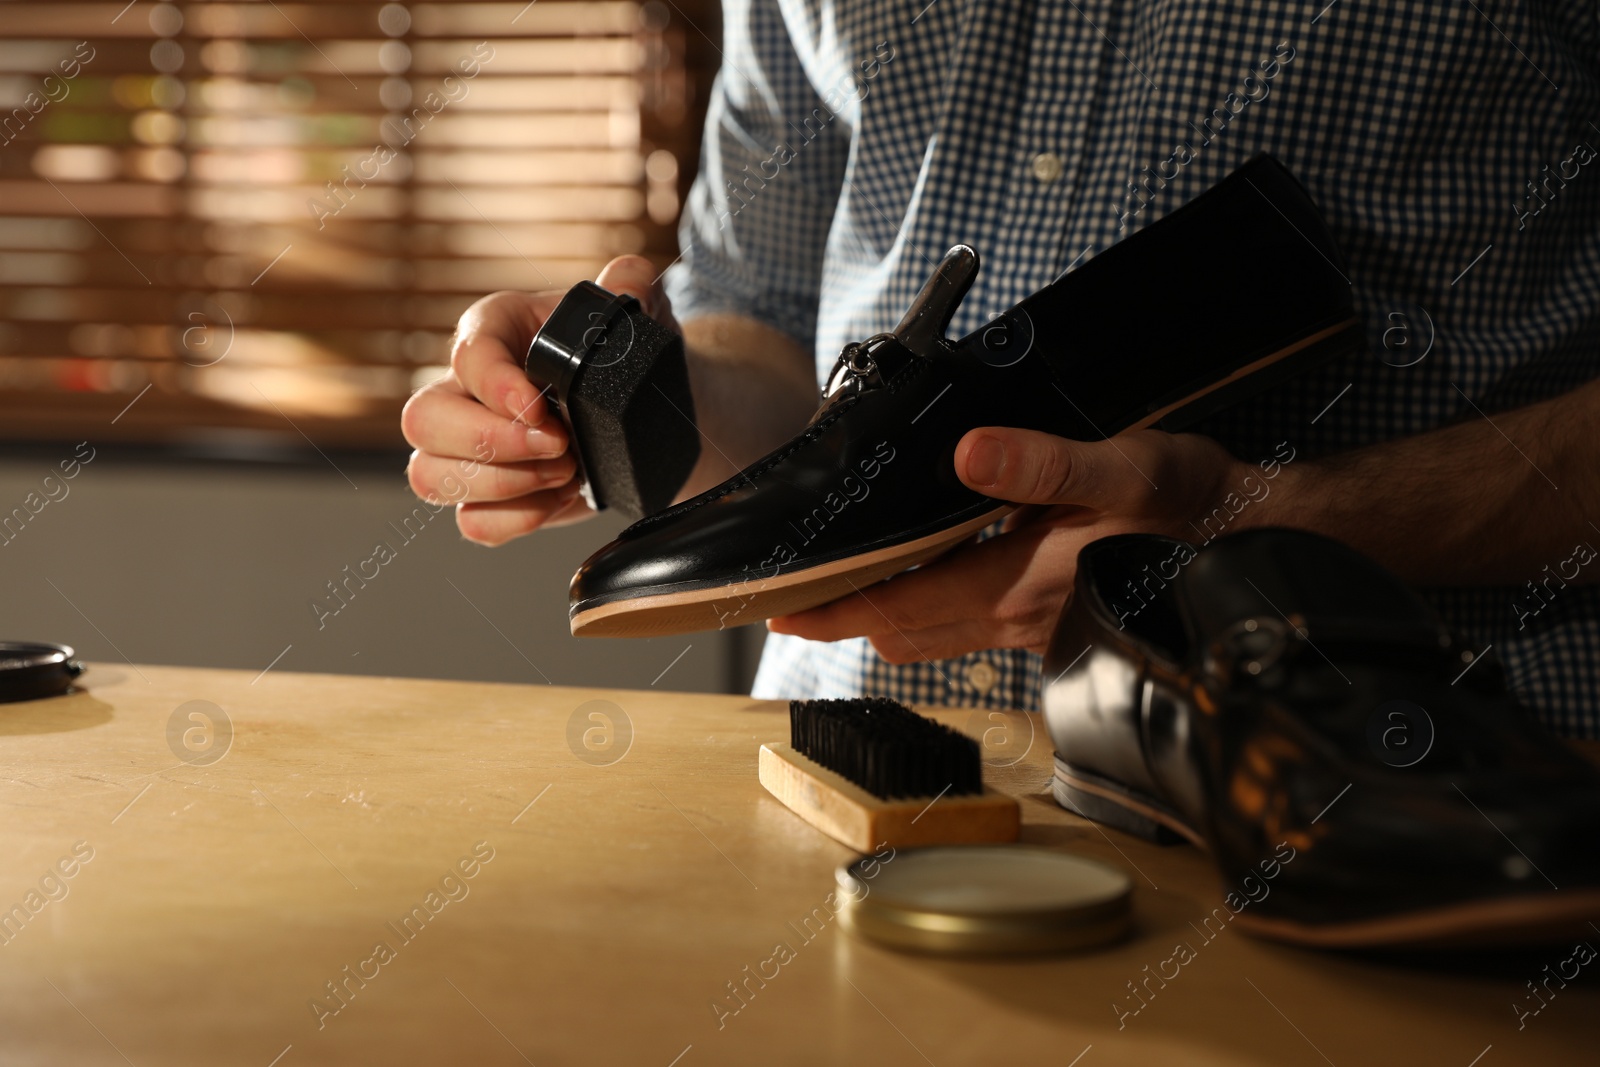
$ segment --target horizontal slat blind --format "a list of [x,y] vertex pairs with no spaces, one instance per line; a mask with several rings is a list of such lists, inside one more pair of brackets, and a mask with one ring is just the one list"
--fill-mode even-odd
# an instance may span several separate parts
[[706,37],[680,6],[619,0],[540,0],[536,3],[0,3],[0,431],[6,438],[189,441],[244,431],[337,446],[380,447],[398,444],[398,407],[447,358],[450,331],[462,310],[487,291],[567,287],[621,252],[647,252],[664,264],[674,255],[672,225],[694,156],[694,96],[704,94]]

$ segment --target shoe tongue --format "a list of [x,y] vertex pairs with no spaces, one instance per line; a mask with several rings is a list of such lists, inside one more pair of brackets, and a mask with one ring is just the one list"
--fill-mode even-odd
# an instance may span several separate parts
[[1176,581],[1176,594],[1194,632],[1207,641],[1248,618],[1271,618],[1304,629],[1309,640],[1418,643],[1438,648],[1441,628],[1430,608],[1412,591],[1374,563],[1339,542],[1301,531],[1270,529],[1233,534],[1202,548]]

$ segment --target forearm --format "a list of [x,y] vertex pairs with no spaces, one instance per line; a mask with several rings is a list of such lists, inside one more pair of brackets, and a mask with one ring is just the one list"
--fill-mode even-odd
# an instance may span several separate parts
[[[1417,585],[1515,585],[1536,577],[1547,564],[1574,585],[1600,581],[1600,565],[1575,567],[1571,561],[1580,543],[1600,547],[1600,533],[1590,519],[1600,520],[1600,382],[1592,382],[1561,397],[1487,418],[1475,413],[1462,422],[1440,430],[1284,467],[1285,481],[1251,523],[1294,526],[1325,533],[1366,553]],[[1578,559],[1592,558],[1594,549],[1586,547]]]
[[811,355],[785,334],[754,320],[735,315],[706,315],[683,324],[696,417],[701,434],[701,457],[680,495],[686,498],[715,486],[794,435],[811,415],[817,403],[816,377]]

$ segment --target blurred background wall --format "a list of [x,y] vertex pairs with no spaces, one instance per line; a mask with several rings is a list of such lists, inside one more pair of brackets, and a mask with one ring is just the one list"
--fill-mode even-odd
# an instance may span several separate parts
[[[623,524],[609,517],[493,549],[472,545],[457,535],[449,508],[433,516],[411,495],[397,464],[347,456],[332,466],[125,453],[115,445],[95,447],[93,459],[68,482],[57,468],[73,449],[13,456],[0,464],[0,505],[18,506],[33,492],[45,506],[0,547],[5,593],[0,602],[0,638],[67,642],[94,660],[308,671],[707,691],[747,691],[753,651],[738,642],[748,631],[624,641],[575,640],[567,631],[565,593],[575,566]],[[369,563],[379,541],[395,551],[388,563]],[[57,481],[51,501],[42,482],[54,470]]]
[[[448,511],[422,521],[404,481],[398,411],[411,390],[442,372],[455,318],[491,290],[565,288],[623,252],[643,252],[664,267],[676,256],[674,226],[694,168],[704,100],[716,63],[717,3],[556,0],[502,3],[124,3],[0,3],[0,638],[64,640],[97,660],[711,690],[746,687],[760,638],[753,632],[631,642],[578,642],[566,634],[565,587],[576,564],[620,526],[610,517],[491,551],[461,541]],[[395,555],[370,574],[378,541]]]

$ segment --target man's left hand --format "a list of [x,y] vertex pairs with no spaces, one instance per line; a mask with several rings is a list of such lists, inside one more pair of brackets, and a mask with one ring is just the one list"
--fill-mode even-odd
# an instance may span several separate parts
[[1079,550],[1092,540],[1118,533],[1153,532],[1193,540],[1197,536],[1191,520],[1213,508],[1255,471],[1208,437],[1144,429],[1097,442],[1080,442],[1022,429],[982,428],[967,433],[955,452],[956,474],[971,489],[1001,500],[1036,507],[1014,515],[1005,532],[984,541],[964,544],[926,565],[812,610],[768,621],[770,631],[824,642],[865,635],[889,663],[945,659],[991,648],[1025,648],[1042,653],[1072,589]]

